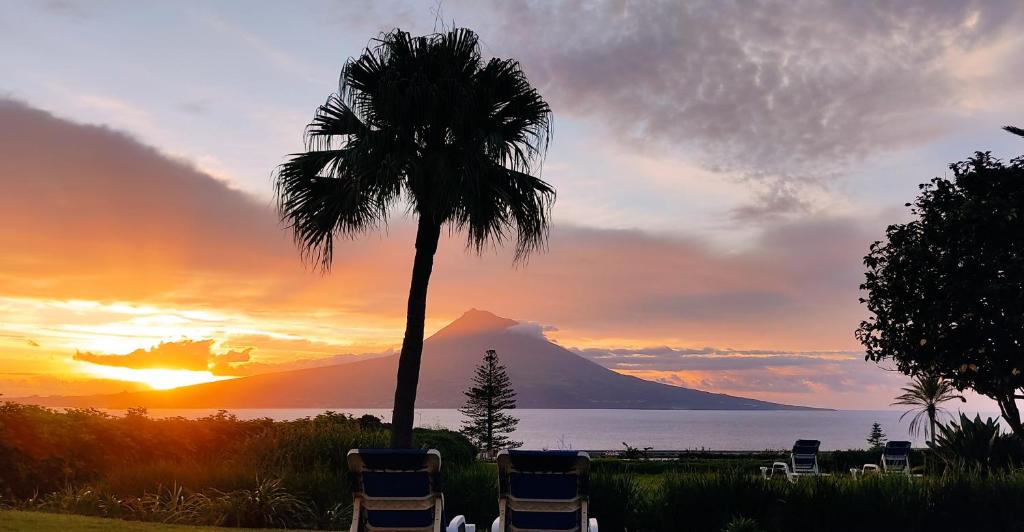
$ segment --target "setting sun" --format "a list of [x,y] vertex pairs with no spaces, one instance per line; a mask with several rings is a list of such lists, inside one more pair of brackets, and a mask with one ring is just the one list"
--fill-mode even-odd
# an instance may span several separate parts
[[120,367],[104,366],[92,364],[82,364],[83,371],[99,378],[111,379],[142,383],[156,390],[163,390],[197,384],[225,380],[233,378],[228,376],[217,376],[208,371],[200,371],[177,369],[135,369]]

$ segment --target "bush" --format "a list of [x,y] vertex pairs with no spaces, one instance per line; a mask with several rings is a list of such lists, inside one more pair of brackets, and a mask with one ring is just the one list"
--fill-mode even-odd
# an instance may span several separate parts
[[959,417],[959,422],[955,421],[940,426],[935,439],[937,456],[951,469],[960,471],[975,470],[986,472],[1004,470],[1021,463],[1022,454],[1021,443],[1013,434],[1003,434],[997,420],[990,418],[983,421],[978,414],[973,420],[961,413]]
[[722,532],[763,532],[763,531],[755,520],[741,517],[738,517],[729,522]]
[[[344,456],[351,447],[383,447],[389,439],[386,426],[333,413],[287,422],[239,420],[225,413],[201,419],[150,420],[139,412],[120,418],[85,409],[63,413],[40,408],[8,404],[0,406],[0,506],[159,522],[254,527],[346,528],[351,521],[351,495]],[[675,460],[627,460],[598,458],[592,462],[591,515],[598,518],[603,530],[720,532],[754,526],[766,532],[855,531],[883,528],[906,532],[944,530],[1024,530],[1024,517],[1016,510],[1024,496],[1024,473],[994,468],[948,468],[945,473],[919,479],[879,476],[855,481],[844,471],[878,459],[878,452],[846,451],[821,454],[822,467],[836,476],[804,479],[797,483],[761,480],[757,468],[785,455],[773,451],[744,455],[703,452],[685,453]],[[414,436],[417,445],[438,448],[443,456],[444,489],[449,517],[460,513],[484,529],[497,514],[497,476],[495,463],[473,460],[474,448],[460,435],[450,431],[417,429]],[[956,446],[938,449],[965,455],[993,432],[986,422],[960,420]],[[1004,463],[993,450],[987,464]]]
[[[346,527],[351,518],[351,492],[347,475],[346,452],[355,447],[386,447],[389,437],[386,426],[368,419],[328,412],[312,418],[278,422],[267,419],[243,421],[225,412],[199,419],[151,419],[138,409],[121,418],[89,409],[62,411],[4,402],[0,407],[0,501],[7,505],[52,511],[152,521],[256,527],[269,526]],[[442,452],[449,501],[472,505],[474,515],[496,515],[496,472],[473,461],[475,451],[467,439],[452,431],[417,429],[413,440],[420,446],[437,448]]]

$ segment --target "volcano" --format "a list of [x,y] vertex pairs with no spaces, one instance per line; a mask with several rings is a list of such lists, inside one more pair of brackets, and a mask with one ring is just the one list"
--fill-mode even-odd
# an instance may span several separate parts
[[[417,408],[455,408],[461,406],[473,372],[487,349],[496,349],[501,361],[507,368],[521,408],[582,409],[790,410],[807,408],[679,387],[620,374],[582,357],[548,340],[537,329],[483,310],[472,309],[425,340],[417,400]],[[337,365],[265,374],[165,390],[89,396],[32,398],[31,402],[57,406],[86,406],[117,409],[140,406],[150,408],[390,408],[392,405],[398,354],[389,356]]]

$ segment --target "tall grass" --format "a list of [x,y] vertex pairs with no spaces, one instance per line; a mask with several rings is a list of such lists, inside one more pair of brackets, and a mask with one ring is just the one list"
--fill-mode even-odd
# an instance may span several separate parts
[[[4,403],[0,408],[0,506],[174,523],[256,527],[346,528],[351,519],[351,495],[344,456],[351,447],[384,447],[388,438],[385,426],[331,413],[297,421],[239,420],[225,413],[202,419],[149,419],[140,412],[121,418],[89,410],[57,411]],[[773,532],[895,530],[903,532],[954,530],[1024,531],[1024,473],[966,471],[931,474],[925,478],[877,477],[855,480],[843,471],[877,459],[877,453],[851,451],[823,455],[822,465],[835,476],[803,479],[796,483],[761,480],[757,467],[782,457],[770,452],[744,456],[692,453],[670,461],[595,460],[592,467],[591,512],[605,531],[668,531],[719,532],[725,529]],[[497,475],[494,463],[474,461],[474,450],[462,436],[445,430],[416,430],[415,439],[420,446],[440,449],[443,459],[444,492],[449,516],[464,513],[470,522],[486,527],[497,514]]]
[[783,481],[765,481],[753,475],[729,473],[689,474],[671,473],[661,485],[648,492],[650,511],[639,519],[630,530],[677,530],[717,532],[739,517],[754,521],[763,530],[782,532],[893,530],[905,531],[1024,530],[1024,517],[1017,509],[1024,500],[1024,476],[1018,474],[992,475],[950,474],[932,478],[876,477],[856,480],[846,476],[805,478],[794,484]]

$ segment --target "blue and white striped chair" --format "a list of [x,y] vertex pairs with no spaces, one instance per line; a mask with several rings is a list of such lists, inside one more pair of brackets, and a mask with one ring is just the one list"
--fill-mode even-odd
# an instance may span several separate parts
[[589,477],[590,459],[588,453],[572,451],[512,451],[501,451],[498,455],[499,493],[499,515],[492,525],[491,532],[565,531],[598,532],[597,520],[589,517]]
[[351,449],[347,455],[348,470],[353,497],[353,517],[350,532],[396,531],[411,532],[475,532],[475,525],[466,524],[463,516],[456,516],[445,528],[443,524],[444,501],[441,489],[440,454],[437,450],[414,449]]
[[910,475],[911,471],[909,461],[909,457],[912,445],[910,441],[888,441],[884,448],[881,461],[882,469],[885,473],[892,473]]
[[769,480],[775,477],[777,473],[782,473],[789,482],[795,482],[800,476],[816,476],[821,474],[818,463],[818,453],[821,441],[815,440],[797,440],[794,445],[790,457],[790,463],[777,461],[773,463],[771,468],[761,466],[761,472],[764,479]]

